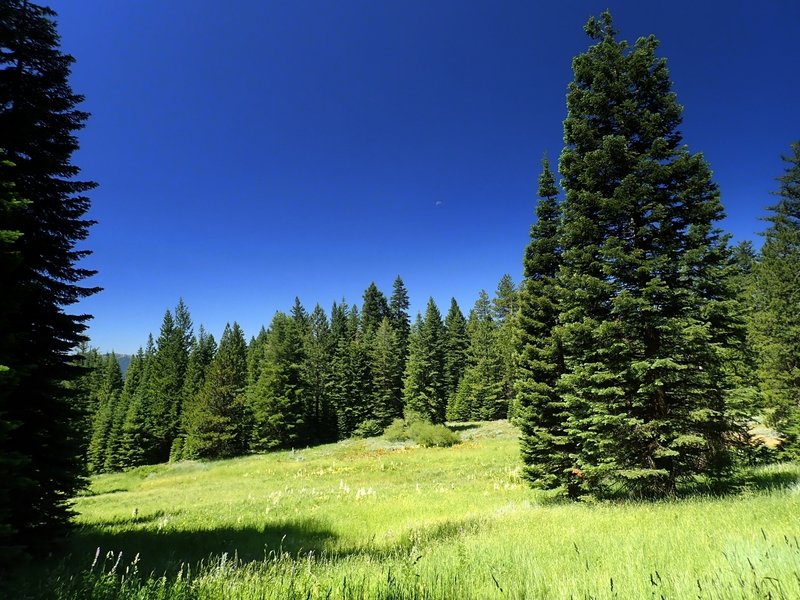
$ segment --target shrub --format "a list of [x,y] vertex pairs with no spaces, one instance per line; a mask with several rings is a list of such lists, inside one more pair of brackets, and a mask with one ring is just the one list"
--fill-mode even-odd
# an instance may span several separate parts
[[352,436],[356,438],[364,438],[378,436],[382,434],[382,428],[378,421],[371,419],[366,419],[357,426],[353,432]]
[[412,439],[422,446],[427,447],[448,447],[452,446],[460,441],[459,435],[443,425],[436,425],[423,421],[419,421],[412,424],[409,428],[409,432]]
[[407,429],[406,422],[402,419],[397,418],[385,430],[383,434],[388,441],[395,442],[403,442],[411,438]]

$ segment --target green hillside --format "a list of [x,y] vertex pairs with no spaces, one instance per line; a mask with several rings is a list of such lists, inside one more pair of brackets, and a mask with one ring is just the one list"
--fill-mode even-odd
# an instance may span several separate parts
[[735,496],[654,503],[552,503],[521,481],[516,429],[503,421],[461,426],[462,443],[450,448],[422,448],[376,438],[211,463],[184,462],[95,477],[88,493],[77,500],[80,528],[67,563],[32,577],[60,597],[83,598],[605,598],[800,598],[800,467],[788,465],[753,471]]

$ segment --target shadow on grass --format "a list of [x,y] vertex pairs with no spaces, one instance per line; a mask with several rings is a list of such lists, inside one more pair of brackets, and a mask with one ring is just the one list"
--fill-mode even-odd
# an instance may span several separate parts
[[743,475],[743,483],[746,488],[754,490],[769,491],[791,487],[800,483],[800,465],[792,463],[787,463],[783,464],[776,464],[750,470]]
[[186,566],[194,570],[198,564],[212,562],[226,555],[231,559],[236,558],[243,563],[261,561],[273,554],[287,553],[294,556],[311,552],[318,556],[337,538],[334,533],[312,520],[293,522],[271,523],[260,528],[250,527],[222,527],[206,530],[182,530],[145,528],[119,531],[101,526],[83,526],[70,539],[68,565],[72,569],[89,568],[97,554],[99,562],[104,562],[106,570],[112,566],[121,551],[123,559],[118,559],[123,568],[131,563],[138,553],[138,572],[173,575]]
[[480,425],[475,423],[448,423],[447,427],[453,431],[458,432],[467,430],[476,429],[480,427]]

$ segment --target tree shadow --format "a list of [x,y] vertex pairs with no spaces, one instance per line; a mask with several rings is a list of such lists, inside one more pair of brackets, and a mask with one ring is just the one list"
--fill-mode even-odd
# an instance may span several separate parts
[[754,490],[769,491],[791,487],[800,483],[800,469],[796,464],[790,463],[785,464],[775,464],[768,467],[752,469],[743,476],[743,484],[745,488]]
[[456,432],[464,431],[479,428],[480,425],[475,423],[448,423],[448,428]]
[[136,562],[138,572],[172,575],[187,567],[193,570],[202,563],[214,562],[224,556],[242,563],[261,561],[273,555],[289,554],[295,556],[312,552],[316,555],[324,553],[336,539],[336,534],[313,519],[304,521],[272,523],[259,527],[218,527],[213,529],[175,530],[167,527],[120,530],[101,524],[82,527],[71,537],[67,565],[74,569],[88,568],[94,561],[101,563],[99,568],[110,570],[116,562],[118,572]]

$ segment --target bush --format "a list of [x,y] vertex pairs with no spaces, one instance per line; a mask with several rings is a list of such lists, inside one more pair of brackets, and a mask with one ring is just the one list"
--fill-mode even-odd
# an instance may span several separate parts
[[459,435],[443,425],[436,425],[423,421],[419,421],[410,426],[410,434],[412,439],[422,446],[427,447],[448,447],[452,446],[460,441]]
[[406,422],[402,419],[395,419],[385,430],[383,434],[388,441],[397,442],[407,441],[410,437],[409,433],[406,426]]
[[352,437],[359,438],[364,438],[378,436],[382,434],[382,428],[378,421],[371,419],[367,419],[358,425],[353,432]]
[[394,442],[402,442],[410,439],[425,447],[449,447],[459,442],[460,438],[457,434],[443,425],[435,425],[423,420],[412,418],[406,420],[396,419],[384,430],[384,437],[388,440]]

